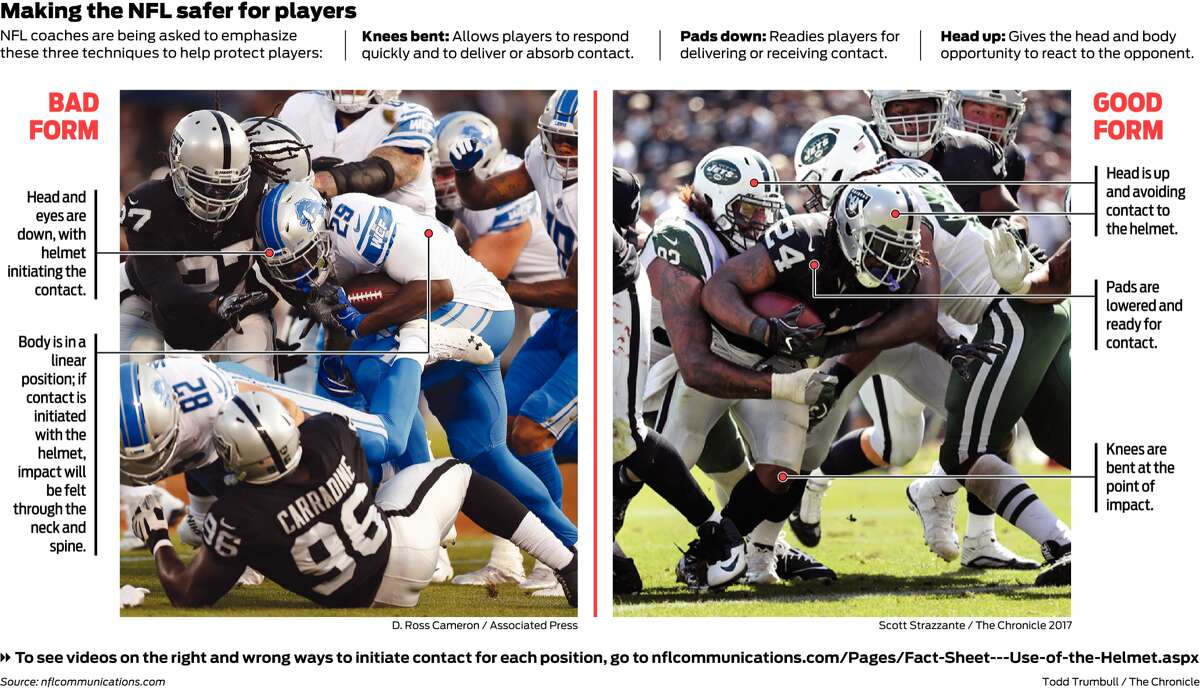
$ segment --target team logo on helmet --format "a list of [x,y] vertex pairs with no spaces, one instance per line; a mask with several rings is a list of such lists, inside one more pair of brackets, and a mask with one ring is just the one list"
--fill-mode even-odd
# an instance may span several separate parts
[[322,215],[324,210],[320,203],[313,199],[309,198],[303,198],[295,204],[295,211],[299,222],[311,231],[315,231],[313,226],[314,220]]
[[703,175],[712,183],[720,185],[732,185],[738,183],[741,179],[741,174],[736,165],[726,160],[719,159],[713,160],[706,164],[702,170]]
[[861,213],[865,205],[870,200],[870,196],[866,191],[856,187],[847,192],[845,203],[845,216],[848,218],[855,218]]
[[800,158],[803,164],[810,165],[815,163],[825,157],[832,149],[836,141],[836,136],[831,133],[823,133],[813,138],[801,151]]

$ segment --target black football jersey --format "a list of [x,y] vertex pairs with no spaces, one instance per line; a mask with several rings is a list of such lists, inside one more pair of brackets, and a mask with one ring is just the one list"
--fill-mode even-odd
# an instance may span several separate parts
[[326,607],[359,607],[371,605],[390,557],[390,532],[381,512],[374,505],[375,495],[362,447],[348,421],[339,415],[321,414],[308,418],[300,427],[302,453],[300,461],[310,475],[300,483],[292,479],[296,473],[266,485],[235,484],[215,502],[204,523],[205,544],[221,557],[253,568],[286,589]]
[[203,297],[194,299],[193,307],[166,309],[161,304],[169,299],[146,283],[145,275],[138,272],[147,264],[142,256],[131,256],[124,265],[132,292],[146,297],[151,301],[155,323],[171,347],[201,350],[208,349],[229,330],[229,325],[202,306],[214,296],[232,294],[251,272],[253,257],[248,255],[189,255],[189,252],[249,251],[254,249],[257,210],[266,185],[266,179],[255,172],[250,178],[248,192],[231,218],[223,223],[207,222],[192,215],[174,191],[171,179],[149,180],[141,184],[126,196],[121,212],[121,223],[130,251],[178,251],[179,255],[172,256],[183,288]]
[[1006,172],[1005,180],[1010,193],[1015,201],[1018,198],[1018,194],[1026,177],[1026,159],[1019,147],[1015,143],[1011,143],[1004,149]]
[[[874,296],[912,293],[919,280],[918,271],[914,269],[900,283],[894,291],[884,285],[871,289],[864,287],[855,277],[847,264],[835,237],[827,233],[825,227],[801,215],[789,217],[771,227],[764,236],[762,242],[775,266],[778,276],[773,289],[790,295],[809,305],[825,324],[827,333],[856,325],[895,306],[899,300],[879,298],[854,298],[865,294]],[[818,263],[814,293],[814,272],[810,264],[815,259]]]
[[[940,173],[946,182],[961,181],[995,181],[998,185],[1008,181],[1005,152],[992,141],[978,134],[946,127],[941,139],[934,147],[930,157],[926,162]],[[975,213],[980,212],[980,194],[990,187],[975,185],[964,186],[948,184],[951,194],[964,210]],[[888,158],[908,158],[890,146],[884,145]]]

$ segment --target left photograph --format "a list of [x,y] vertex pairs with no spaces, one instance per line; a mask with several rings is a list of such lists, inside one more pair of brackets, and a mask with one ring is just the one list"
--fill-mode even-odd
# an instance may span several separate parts
[[121,98],[120,209],[120,341],[121,607],[125,616],[409,615],[442,616],[573,616],[577,602],[577,395],[578,91],[488,91],[315,90],[311,91],[124,91]]

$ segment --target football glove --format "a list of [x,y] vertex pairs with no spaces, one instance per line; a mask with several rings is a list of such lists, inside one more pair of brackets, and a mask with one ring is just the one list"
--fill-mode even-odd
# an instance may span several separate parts
[[773,352],[782,354],[796,358],[801,358],[813,355],[819,355],[812,352],[813,340],[818,339],[824,332],[825,326],[821,324],[810,326],[800,326],[796,324],[796,320],[806,307],[801,305],[794,308],[781,317],[767,318],[767,331],[765,345]]
[[464,173],[469,172],[481,161],[484,154],[484,148],[478,139],[463,137],[453,144],[449,153],[449,159],[456,172]]
[[1001,342],[988,341],[984,342],[969,342],[961,336],[956,339],[951,337],[944,338],[938,342],[938,353],[951,365],[953,370],[966,382],[972,381],[978,368],[974,363],[992,364],[997,356],[1004,353],[1007,349],[1006,345]]
[[807,406],[827,406],[831,407],[837,396],[837,377],[814,369],[806,369],[791,373],[781,374],[772,374],[772,399],[786,399],[795,403]]
[[270,295],[262,290],[253,292],[230,294],[220,298],[215,308],[215,315],[227,322],[232,330],[238,334],[243,334],[239,321],[246,315],[253,313],[270,300]]
[[149,494],[144,499],[135,509],[132,518],[131,528],[135,536],[144,541],[152,553],[157,550],[159,543],[164,542],[170,546],[168,529],[169,525],[163,508],[156,494]]
[[349,302],[348,297],[342,287],[327,283],[311,292],[306,307],[311,318],[329,327],[342,331],[354,339],[358,337],[357,330],[365,316]]
[[343,398],[353,396],[356,392],[356,387],[341,356],[320,356],[318,363],[317,382],[334,397]]
[[140,606],[144,600],[145,596],[150,594],[150,590],[142,587],[136,587],[127,584],[120,587],[120,606],[123,608]]
[[1020,295],[1028,293],[1031,287],[1029,276],[1032,270],[1033,260],[1027,248],[1020,244],[1014,235],[1002,226],[992,226],[989,235],[985,237],[984,248],[993,276],[1001,288],[1009,294]]

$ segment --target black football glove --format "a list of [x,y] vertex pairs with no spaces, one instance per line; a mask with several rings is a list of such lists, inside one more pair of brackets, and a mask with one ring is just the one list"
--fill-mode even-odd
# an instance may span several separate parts
[[972,381],[978,369],[976,363],[983,364],[992,364],[997,356],[1006,352],[1007,347],[1004,343],[991,341],[981,342],[968,342],[963,336],[958,338],[946,337],[939,342],[938,352],[952,367],[955,372],[966,382]]
[[781,317],[770,318],[766,320],[767,331],[765,344],[770,351],[795,358],[802,358],[815,355],[812,350],[817,344],[813,341],[821,338],[825,329],[823,324],[803,327],[796,324],[796,320],[805,310],[805,305],[799,305]]
[[261,291],[230,294],[220,298],[215,309],[216,315],[227,322],[232,330],[238,334],[243,333],[239,323],[243,316],[259,311],[271,298],[269,293]]

